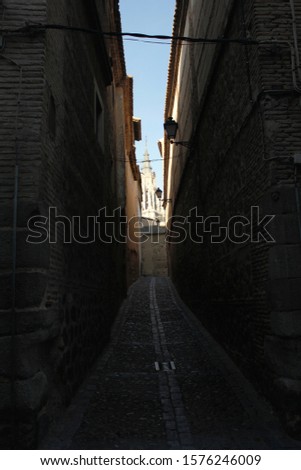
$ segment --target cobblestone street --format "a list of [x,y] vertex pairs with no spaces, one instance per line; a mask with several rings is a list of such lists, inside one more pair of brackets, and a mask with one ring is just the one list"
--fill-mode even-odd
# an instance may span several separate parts
[[78,393],[62,420],[43,445],[43,449],[267,449],[300,448],[300,444],[285,435],[267,403],[255,391],[224,352],[182,303],[169,278],[142,278],[133,285],[117,319],[109,346],[96,365],[94,371]]

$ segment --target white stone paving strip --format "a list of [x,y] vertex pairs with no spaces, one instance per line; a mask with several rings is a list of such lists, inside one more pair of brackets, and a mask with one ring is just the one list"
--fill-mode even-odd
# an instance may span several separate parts
[[[150,299],[150,311],[155,351],[157,355],[156,368],[159,374],[159,390],[167,438],[168,446],[173,449],[193,449],[193,443],[191,431],[184,407],[182,394],[175,374],[176,366],[170,355],[167,345],[159,308],[156,296],[156,279],[152,278],[149,291]],[[170,368],[164,367],[160,370],[159,363],[170,363]]]

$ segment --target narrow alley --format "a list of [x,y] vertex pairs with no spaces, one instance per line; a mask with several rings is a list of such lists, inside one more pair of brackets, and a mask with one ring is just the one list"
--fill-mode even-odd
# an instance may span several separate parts
[[260,397],[221,348],[180,300],[169,278],[144,277],[137,281],[132,287],[115,323],[111,342],[99,359],[93,373],[81,388],[62,420],[43,444],[43,449],[209,449],[300,449],[300,444],[286,436],[266,401]]
[[105,449],[136,450],[211,449],[301,449],[301,0],[151,0],[0,0],[0,446],[3,450]]

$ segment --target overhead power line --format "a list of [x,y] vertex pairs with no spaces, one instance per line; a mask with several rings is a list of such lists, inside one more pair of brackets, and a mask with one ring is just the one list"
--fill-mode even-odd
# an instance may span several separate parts
[[[171,160],[176,158],[180,158],[184,156],[180,155],[175,155],[172,157],[168,157],[157,159],[151,159],[147,160],[137,161],[135,162],[139,165],[145,163],[160,162],[164,163],[164,160]],[[127,163],[131,163],[131,160],[127,159],[115,159],[118,161]]]
[[10,34],[8,35],[18,34],[39,33],[48,30],[64,30],[72,32],[77,32],[96,35],[104,37],[126,37],[140,39],[153,39],[163,41],[178,41],[192,43],[214,44],[219,43],[225,44],[230,43],[235,43],[245,45],[258,45],[260,41],[248,38],[217,38],[211,39],[203,37],[199,37],[195,38],[186,36],[153,35],[143,33],[129,32],[101,32],[103,31],[88,28],[69,26],[57,24],[32,24],[26,23],[25,25],[19,28],[0,28],[0,34]]

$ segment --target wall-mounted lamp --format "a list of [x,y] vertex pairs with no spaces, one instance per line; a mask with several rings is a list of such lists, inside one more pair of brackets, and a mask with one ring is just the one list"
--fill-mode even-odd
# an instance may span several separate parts
[[180,145],[184,146],[188,148],[192,148],[192,146],[191,142],[187,141],[175,141],[178,129],[178,123],[171,117],[170,116],[164,124],[164,128],[166,132],[168,138],[171,144]]
[[159,188],[158,187],[155,193],[158,199],[160,200],[162,199],[163,191]]
[[171,203],[172,201],[172,199],[164,199],[162,200],[162,199],[163,191],[159,188],[158,188],[155,193],[157,197],[160,201],[162,201],[163,204],[166,203]]

